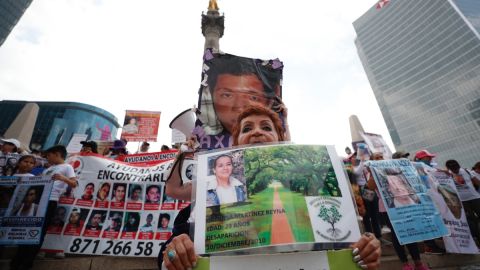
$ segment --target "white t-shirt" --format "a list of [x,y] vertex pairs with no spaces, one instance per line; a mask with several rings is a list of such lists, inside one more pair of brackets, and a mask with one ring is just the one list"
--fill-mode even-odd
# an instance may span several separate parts
[[[461,201],[468,201],[480,198],[480,194],[476,191],[474,187],[469,173],[467,172],[462,168],[460,168],[458,174],[454,174],[455,184]],[[464,180],[464,184],[459,183],[459,180],[460,181]]]
[[231,185],[227,186],[226,188],[222,186],[217,186],[216,190],[219,200],[220,204],[224,204],[237,202],[237,198],[235,186]]
[[[66,163],[60,164],[52,166],[46,169],[41,175],[53,177],[54,174],[60,174],[66,176],[67,178],[71,178],[76,177],[73,167],[69,164]],[[54,183],[50,196],[50,201],[58,201],[61,194],[65,192],[68,186],[69,185],[64,182],[59,180],[55,180]]]
[[[478,179],[479,181],[480,179],[480,174],[476,172],[473,170],[469,170],[470,173],[472,177],[474,177]],[[480,186],[478,189],[477,187],[477,192],[479,192],[480,194]]]

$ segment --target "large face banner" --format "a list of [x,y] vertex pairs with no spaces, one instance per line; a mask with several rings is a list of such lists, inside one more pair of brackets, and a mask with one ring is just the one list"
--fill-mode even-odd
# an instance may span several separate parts
[[199,137],[200,149],[212,149],[228,147],[232,145],[231,134],[237,118],[242,109],[251,104],[259,104],[271,108],[277,104],[276,97],[281,97],[282,93],[281,85],[283,64],[278,59],[272,60],[264,60],[241,57],[228,54],[213,54],[210,50],[206,50],[204,57],[204,61],[202,75],[202,81],[199,93],[199,102],[198,107],[201,113],[197,122],[197,127],[193,132]]
[[195,247],[198,254],[213,253],[242,249],[265,248],[281,245],[285,250],[312,250],[312,243],[317,243],[316,248],[339,247],[358,240],[360,236],[355,210],[346,179],[337,156],[331,147],[312,145],[271,145],[234,149],[218,152],[203,153],[198,156],[195,216]]

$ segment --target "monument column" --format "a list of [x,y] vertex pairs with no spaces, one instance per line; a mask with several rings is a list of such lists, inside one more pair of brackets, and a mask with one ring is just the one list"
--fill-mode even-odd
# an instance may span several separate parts
[[202,33],[205,38],[204,50],[208,48],[212,48],[214,52],[219,52],[219,39],[223,36],[224,30],[224,16],[218,12],[219,9],[216,0],[210,0],[208,8],[207,14],[202,13]]

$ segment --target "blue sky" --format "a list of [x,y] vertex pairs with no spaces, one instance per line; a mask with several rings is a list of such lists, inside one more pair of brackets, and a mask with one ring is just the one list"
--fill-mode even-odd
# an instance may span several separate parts
[[[112,112],[122,123],[125,109],[162,111],[158,144],[170,144],[171,134],[168,124],[178,113],[196,104],[200,78],[204,39],[201,33],[201,13],[207,9],[208,0],[169,1],[131,0],[34,0],[29,8],[0,50],[0,99],[71,101],[81,102],[97,106]],[[319,1],[309,0],[260,0],[218,0],[220,12],[225,14],[225,35],[220,41],[220,50],[231,54],[262,59],[279,58],[284,62],[284,101],[288,107],[292,139],[295,143],[335,145],[340,154],[350,142],[348,115],[357,114],[366,131],[380,134],[393,146],[354,45],[355,32],[351,23],[377,2],[370,0]],[[153,144],[153,151],[160,147]]]

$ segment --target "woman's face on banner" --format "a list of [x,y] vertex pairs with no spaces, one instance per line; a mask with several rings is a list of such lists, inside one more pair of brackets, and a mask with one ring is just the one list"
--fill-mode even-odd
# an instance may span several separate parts
[[27,193],[25,197],[25,200],[24,201],[28,203],[33,203],[36,199],[36,193],[35,189],[30,189]]
[[98,192],[98,197],[103,200],[107,198],[109,192],[110,186],[107,184],[103,185],[102,185],[101,189]]
[[388,188],[390,192],[394,197],[398,196],[402,196],[409,195],[410,193],[408,188],[403,180],[400,176],[396,175],[387,175],[388,183]]
[[446,191],[441,190],[440,194],[442,195],[444,199],[447,206],[452,213],[455,218],[458,219],[461,217],[462,205],[460,199],[456,196]]
[[225,156],[218,158],[215,163],[215,174],[217,178],[225,179],[229,178],[232,173],[233,169],[233,166],[231,158],[226,156]]
[[265,106],[269,106],[269,100],[265,95],[263,84],[256,75],[239,75],[223,74],[218,76],[214,91],[213,92],[213,101],[216,114],[218,118],[224,127],[226,129],[231,133],[235,124],[238,115],[247,105],[254,104],[260,104]]
[[69,223],[72,224],[77,224],[79,221],[80,217],[80,213],[76,211],[72,212],[69,219]]

